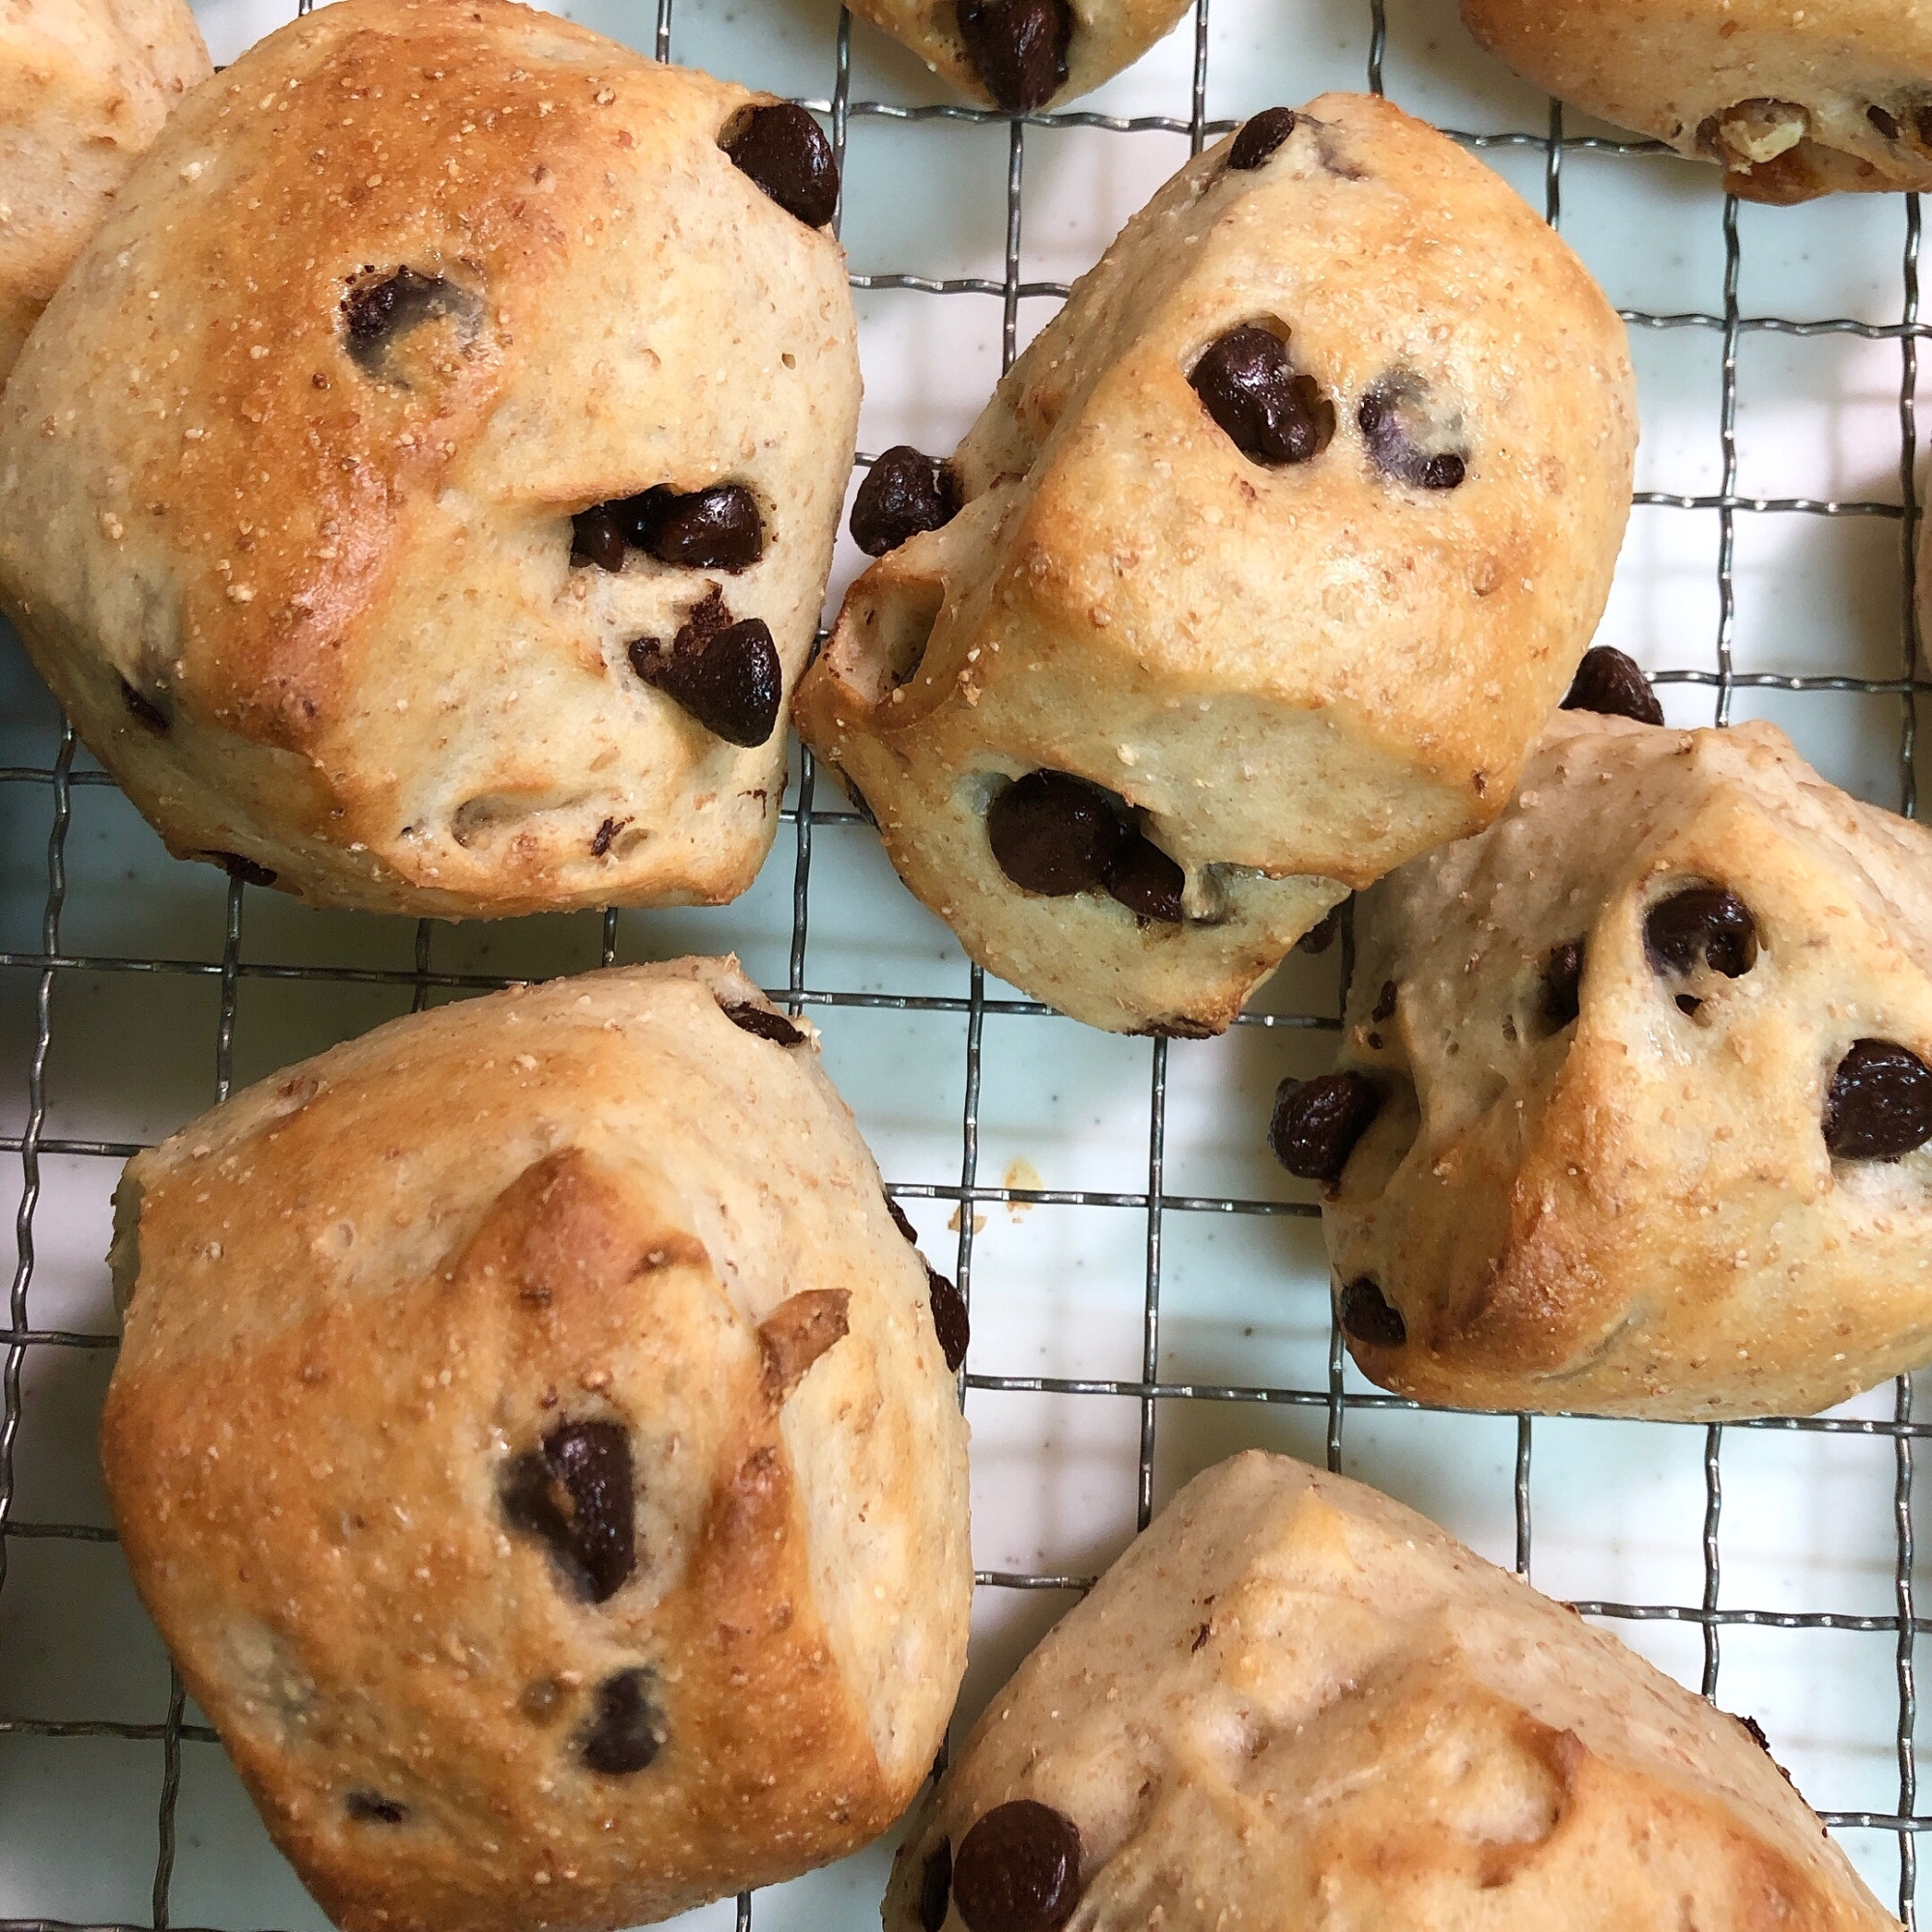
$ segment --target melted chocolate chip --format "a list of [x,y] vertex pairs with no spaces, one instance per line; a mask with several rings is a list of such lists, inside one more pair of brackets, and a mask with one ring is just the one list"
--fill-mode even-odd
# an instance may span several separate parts
[[1007,784],[986,809],[986,829],[994,858],[1007,877],[1023,890],[1050,896],[1065,896],[1104,885],[1126,834],[1121,814],[1106,792],[1069,774],[1040,769]]
[[395,339],[425,323],[453,316],[472,326],[480,314],[480,303],[474,294],[440,276],[421,274],[405,265],[381,280],[359,284],[350,290],[341,302],[346,345],[350,356],[367,376],[387,380],[386,355]]
[[781,208],[811,229],[821,228],[833,219],[838,204],[839,182],[832,148],[812,115],[793,102],[754,107],[724,147],[728,157],[749,179]]
[[1373,1081],[1358,1072],[1347,1071],[1322,1075],[1307,1081],[1284,1080],[1278,1091],[1268,1135],[1270,1149],[1283,1167],[1299,1178],[1320,1181],[1331,1189],[1338,1185],[1350,1155],[1378,1114],[1382,1094]]
[[952,1861],[950,1838],[943,1837],[924,1861],[922,1873],[918,1913],[923,1932],[941,1932],[950,1906]]
[[782,691],[782,671],[768,626],[759,617],[733,622],[716,587],[690,614],[668,651],[656,639],[639,639],[627,647],[632,668],[643,681],[662,691],[705,728],[728,743],[750,748],[767,743],[777,725]]
[[917,1248],[920,1239],[917,1231],[907,1215],[894,1197],[887,1195],[883,1197],[889,1213],[895,1227],[907,1242]]
[[1182,899],[1185,878],[1182,868],[1139,833],[1126,833],[1106,878],[1106,892],[1143,923],[1179,923],[1183,918]]
[[949,466],[904,443],[887,450],[874,460],[856,493],[849,522],[850,532],[862,552],[879,557],[902,544],[915,534],[945,526],[961,507]]
[[956,18],[968,57],[997,107],[1004,111],[1024,113],[1041,109],[1068,78],[1067,54],[1074,20],[1065,0],[959,0]]
[[1337,1303],[1339,1321],[1346,1335],[1370,1347],[1392,1349],[1404,1346],[1406,1339],[1406,1323],[1399,1310],[1387,1301],[1378,1284],[1368,1276],[1356,1278],[1341,1290]]
[[751,1004],[722,1007],[724,1016],[740,1029],[755,1037],[786,1048],[806,1045],[808,1037],[786,1016]]
[[617,514],[619,504],[596,504],[572,518],[572,562],[592,564],[610,573],[620,573],[623,567],[626,539]]
[[1905,1046],[1875,1038],[1861,1038],[1841,1059],[1832,1077],[1825,1103],[1823,1132],[1829,1151],[1836,1158],[1891,1161],[1925,1145],[1932,1137],[1932,1068]]
[[1200,357],[1188,381],[1217,424],[1249,459],[1270,468],[1308,462],[1328,446],[1336,430],[1334,404],[1321,396],[1312,376],[1293,374],[1286,344],[1268,328],[1245,323],[1221,335]]
[[656,1674],[647,1668],[636,1667],[615,1673],[597,1687],[595,1714],[580,1739],[580,1754],[586,1767],[599,1775],[616,1776],[632,1775],[648,1767],[658,1755],[667,1738],[664,1716],[650,1695]]
[[1888,141],[1895,140],[1899,137],[1900,128],[1897,119],[1881,105],[1874,104],[1867,107],[1866,117],[1871,126]]
[[965,1299],[955,1285],[927,1263],[928,1295],[934,1327],[949,1372],[956,1373],[965,1359],[970,1340],[970,1322]]
[[401,1803],[366,1789],[358,1788],[347,1792],[344,1807],[351,1818],[360,1822],[380,1823],[392,1826],[403,1824],[407,1818],[407,1807]]
[[1586,651],[1560,708],[1619,717],[1659,726],[1664,722],[1661,705],[1641,668],[1628,655],[1612,646],[1601,645]]
[[563,1423],[544,1437],[541,1447],[519,1454],[505,1468],[499,1491],[500,1504],[512,1527],[540,1538],[582,1595],[594,1604],[609,1600],[625,1583],[635,1568],[635,1492],[629,1437],[621,1425],[608,1421]]
[[952,1893],[969,1932],[1054,1932],[1071,1917],[1079,1898],[1081,1843],[1077,1826],[1063,1813],[1030,1799],[1002,1804],[979,1819],[965,1835],[953,1862]]
[[1258,169],[1266,162],[1293,134],[1297,125],[1297,117],[1294,111],[1286,107],[1276,106],[1262,111],[1245,122],[1236,134],[1229,153],[1226,165],[1231,169],[1243,171]]
[[1386,980],[1383,983],[1370,1016],[1373,1024],[1378,1025],[1395,1016],[1398,1003],[1398,990],[1394,980]]
[[270,887],[275,883],[279,873],[242,855],[213,848],[197,855],[222,867],[230,876],[249,885],[260,887]]
[[1731,979],[1740,978],[1754,966],[1758,949],[1755,923],[1747,907],[1729,890],[1708,884],[1685,887],[1652,906],[1646,917],[1644,932],[1646,952],[1654,972],[1685,975],[1693,972],[1700,963]]
[[1583,968],[1583,944],[1578,940],[1560,944],[1552,948],[1545,962],[1543,971],[1544,992],[1543,1014],[1552,1031],[1560,1031],[1578,1018],[1580,979]]
[[1333,908],[1297,940],[1297,950],[1307,954],[1318,955],[1325,952],[1333,943],[1339,929],[1341,908]]
[[1369,388],[1358,407],[1357,422],[1377,468],[1395,480],[1419,489],[1437,491],[1454,490],[1465,480],[1466,461],[1463,455],[1453,450],[1425,451],[1419,441],[1435,434],[1423,410],[1424,386],[1413,377],[1391,376]]
[[748,488],[727,482],[682,495],[659,486],[617,507],[629,541],[660,561],[681,567],[739,572],[757,562],[764,552],[764,532],[758,505]]
[[130,682],[124,678],[120,682],[123,701],[129,714],[139,723],[157,733],[165,734],[170,730],[171,720],[159,705],[137,690]]

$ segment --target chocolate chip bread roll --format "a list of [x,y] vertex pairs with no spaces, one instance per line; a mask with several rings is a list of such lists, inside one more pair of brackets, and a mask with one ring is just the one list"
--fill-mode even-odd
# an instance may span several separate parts
[[885,1907],[884,1932],[1145,1932],[1147,1927],[1414,1928],[1416,1932],[1885,1932],[1895,1925],[1746,1725],[1673,1683],[1610,1635],[1482,1560],[1420,1516],[1358,1483],[1254,1451],[1196,1477],[1034,1652],[977,1725],[902,1844]]
[[0,9],[0,387],[4,384],[34,324],[175,105],[211,71],[207,49],[186,0],[8,0]]
[[1293,1171],[1328,1184],[1323,1219],[1343,1328],[1359,1367],[1384,1387],[1457,1406],[1706,1420],[1821,1409],[1932,1357],[1932,835],[1827,785],[1768,724],[1686,732],[1575,709],[1554,720],[1507,813],[1485,834],[1404,867],[1356,902],[1356,971],[1338,1071],[1283,1087],[1272,1126],[1275,1151]]
[[178,855],[211,858],[323,904],[452,917],[589,905],[722,902],[749,885],[775,833],[784,774],[783,701],[811,646],[851,452],[860,386],[829,144],[806,111],[647,58],[507,0],[343,0],[274,33],[186,104],[122,194],[0,402],[0,600],[80,732]]
[[962,1673],[971,1590],[965,1430],[955,1392],[964,1310],[901,1234],[809,1026],[774,1011],[732,961],[680,960],[512,991],[399,1020],[244,1092],[129,1164],[118,1195],[113,1266],[127,1320],[100,1440],[115,1520],[137,1587],[284,1853],[345,1932],[497,1932],[623,1927],[798,1873],[861,1846],[895,1819],[930,1768]]
[[1932,12],[1894,0],[1817,0],[1799,8],[1780,0],[1463,0],[1463,18],[1483,46],[1540,87],[1601,117],[1723,166],[1725,190],[1752,201],[1788,205],[1833,191],[1932,189]]
[[852,11],[904,44],[970,99],[1009,112],[1037,112],[1085,95],[1135,61],[1166,34],[1189,9],[1189,0],[860,0]]
[[1624,327],[1579,262],[1511,188],[1452,142],[1378,99],[1339,95],[1262,114],[1183,169],[1133,220],[1008,375],[959,449],[942,468],[905,447],[886,453],[855,500],[854,535],[880,559],[856,582],[795,708],[801,733],[865,801],[902,877],[988,970],[1079,1019],[1121,1032],[1215,1033],[1327,908],[1408,857],[1491,822],[1603,610],[1628,509],[1636,423]]

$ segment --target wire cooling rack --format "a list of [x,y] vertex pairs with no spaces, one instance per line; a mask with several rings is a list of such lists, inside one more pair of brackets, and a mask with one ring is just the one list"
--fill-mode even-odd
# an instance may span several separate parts
[[[852,1094],[837,1053],[841,1013],[925,1019],[949,1031],[956,1057],[934,1080],[955,1096],[956,1153],[902,1104],[906,1052],[926,1048],[901,1036],[890,1051],[893,1072],[852,1096],[893,1189],[917,1216],[952,1208],[959,1286],[971,1296],[979,1261],[1046,1237],[1018,1232],[1025,1217],[1074,1211],[1059,1224],[1057,1257],[1077,1269],[1090,1254],[1116,1286],[1132,1287],[1122,1374],[1000,1374],[987,1272],[965,1380],[975,1429],[979,1570],[974,1667],[964,1702],[973,1708],[1134,1527],[1145,1527],[1159,1496],[1214,1455],[1257,1438],[1324,1456],[1453,1518],[1458,1508],[1424,1473],[1457,1454],[1479,1484],[1493,1464],[1507,1509],[1456,1525],[1530,1577],[1538,1517],[1586,1492],[1584,1544],[1594,1536],[1646,1546],[1655,1556],[1666,1536],[1606,1501],[1621,1475],[1641,1497],[1649,1445],[1690,1436],[1694,1555],[1662,1559],[1681,1586],[1649,1602],[1575,1594],[1584,1615],[1608,1621],[1709,1696],[1721,1698],[1741,1666],[1756,1690],[1781,1672],[1802,1677],[1817,1666],[1758,1652],[1723,1674],[1727,1645],[1813,1633],[1875,1639],[1886,1658],[1882,1687],[1864,1651],[1862,1690],[1831,1703],[1858,1734],[1834,1760],[1798,1720],[1772,1743],[1814,1796],[1847,1750],[1864,1759],[1865,1807],[1822,1810],[1865,1871],[1916,1927],[1915,1446],[1929,1425],[1915,1420],[1912,1378],[1825,1418],[1784,1419],[1691,1430],[1432,1413],[1363,1384],[1349,1364],[1328,1310],[1312,1200],[1232,1147],[1259,1148],[1272,1080],[1296,1062],[1313,1068],[1338,1026],[1349,941],[1323,960],[1297,958],[1224,1043],[1111,1040],[1088,1035],[969,967],[937,930],[921,924],[877,860],[875,840],[817,780],[808,753],[793,770],[786,829],[758,887],[725,915],[606,915],[522,923],[546,935],[533,949],[516,931],[344,920],[290,907],[240,881],[172,866],[128,816],[106,778],[20,670],[11,642],[0,769],[8,868],[1,900],[37,907],[38,925],[0,927],[0,1031],[16,1066],[0,1150],[18,1156],[17,1241],[0,1378],[0,1932],[83,1923],[320,1923],[289,1880],[227,1904],[221,1868],[185,1902],[177,1864],[185,1843],[212,1847],[234,1872],[274,1861],[239,1804],[203,1804],[184,1823],[184,1773],[221,1775],[213,1732],[190,1707],[151,1635],[128,1635],[127,1581],[55,1560],[114,1544],[102,1509],[34,1511],[36,1457],[71,1469],[42,1487],[99,1502],[90,1445],[105,1368],[116,1341],[93,1269],[72,1264],[91,1288],[72,1293],[36,1262],[51,1235],[66,1253],[102,1229],[119,1161],[244,1078],[403,1010],[534,976],[620,959],[740,946],[793,1011],[811,1011],[827,1034],[828,1063]],[[1743,300],[1747,213],[1719,195],[1714,176],[1666,157],[1658,145],[1567,129],[1555,103],[1540,131],[1452,132],[1532,192],[1561,225],[1567,167],[1594,170],[1586,185],[1600,204],[1630,169],[1664,170],[1684,223],[1721,222],[1721,304],[1673,313],[1626,309],[1638,352],[1648,338],[1714,339],[1718,443],[1690,466],[1716,487],[1690,493],[1644,490],[1644,511],[1669,513],[1692,535],[1644,539],[1650,578],[1690,571],[1715,595],[1715,632],[1697,663],[1671,663],[1686,648],[1667,619],[1611,610],[1653,668],[1674,723],[1729,722],[1735,706],[1759,702],[1803,735],[1828,696],[1896,706],[1889,779],[1868,755],[1838,777],[1881,802],[1914,811],[1920,692],[1914,605],[1920,213],[1916,196],[1884,203],[1883,218],[1902,230],[1895,320],[1748,313]],[[948,126],[1005,142],[999,274],[854,273],[862,309],[871,296],[975,299],[999,304],[998,365],[1008,365],[1065,283],[1023,274],[1029,148],[1069,129],[1162,137],[1176,150],[1118,212],[1235,122],[1210,118],[1208,0],[1192,16],[1192,69],[1184,115],[1108,114],[1089,109],[1003,117],[941,102],[904,104],[855,90],[854,26],[841,10],[832,47],[830,95],[807,100],[826,121],[846,180],[854,130],[869,124],[935,136]],[[1896,495],[1749,496],[1741,492],[1740,352],[1757,338],[1840,339],[1896,358]],[[1126,1186],[1049,1187],[1026,1162],[1009,1166],[1001,1185],[986,1179],[982,1138],[994,1035],[1013,1063],[1105,1052],[1087,1137],[1116,1146],[1137,1135],[1145,1104],[1145,1153]],[[1740,620],[1740,538],[1771,520],[1798,519],[1841,535],[1856,525],[1890,531],[1877,548],[1861,540],[1833,568],[1861,613],[1861,645],[1828,624],[1823,668],[1796,672],[1749,668]],[[1129,1425],[1100,1432],[1097,1478],[1131,1488],[1114,1518],[1063,1540],[1086,1560],[1054,1564],[1048,1533],[1036,1562],[996,1560],[1023,1543],[987,1531],[1013,1435],[1004,1404],[1046,1402],[1042,1442],[1080,1458],[1084,1417],[1103,1412]],[[1746,1576],[1805,1602],[1807,1582],[1861,1575],[1862,1612],[1731,1602],[1724,1588],[1726,1455],[1737,1464],[1766,1442],[1857,1451],[1861,1461],[1770,1469],[1770,1510],[1754,1507],[1742,1539]],[[847,1862],[856,1874],[841,1890],[834,1873],[705,1912],[691,1921],[720,1927],[871,1923],[884,1868],[882,1850]],[[1391,4],[1401,32],[1404,0],[1314,0],[1332,43],[1366,42],[1366,73],[1380,94],[1389,56]],[[141,1091],[125,1117],[153,1116],[136,1139],[83,1132],[92,1116],[61,1115],[62,1052],[76,1084]],[[1217,1379],[1176,1368],[1175,1355],[1239,1367],[1271,1355],[1264,1332],[1291,1298],[1304,1373]],[[1883,1537],[1867,1539],[1848,1568],[1803,1552],[1834,1543],[1819,1522],[1851,1508],[1883,1505]],[[673,52],[673,0],[591,22],[668,59]],[[1175,1324],[1172,1283],[1181,1273],[1209,1316],[1233,1280],[1218,1355]],[[174,895],[162,928],[187,942],[167,951],[122,942],[156,928],[118,908],[165,875]],[[708,0],[679,0],[701,45],[678,56],[732,73],[712,50],[733,16]],[[77,814],[119,808],[125,829],[75,876]],[[1815,1519],[1796,1556],[1768,1561],[1761,1547],[1787,1510]],[[244,988],[265,1006],[264,1043],[238,1071],[238,1021]],[[855,927],[810,944],[815,909],[861,907]],[[1443,0],[1419,0],[1416,41],[1454,34]],[[1298,101],[1318,88],[1293,68],[1269,76],[1268,98]],[[145,1671],[157,1715],[122,1718]],[[277,1920],[245,1916],[263,1895],[296,1901]],[[1200,1230],[1233,1243],[1205,1258],[1185,1246]],[[63,1753],[142,1747],[76,1769]],[[1078,1516],[1095,1492],[1076,1480],[1065,1514]],[[1179,1104],[1187,1126],[1184,1159],[1169,1134]],[[1874,1796],[1872,1760],[1883,1757],[1889,1805]],[[1407,1417],[1455,1436],[1401,1435]],[[97,1616],[98,1602],[118,1594],[120,1622]],[[1260,1264],[1234,1235],[1264,1234]],[[1163,1351],[1163,1290],[1168,1287],[1171,1339]],[[1752,1494],[1767,1490],[1766,1470],[1747,1471]],[[1231,1118],[1200,1132],[1203,1108]],[[1049,1356],[1067,1345],[1050,1338],[1032,1350]]]

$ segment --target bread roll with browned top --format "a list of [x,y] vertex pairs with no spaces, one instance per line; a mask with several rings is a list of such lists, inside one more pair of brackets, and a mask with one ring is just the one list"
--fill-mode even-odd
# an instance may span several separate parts
[[963,1665],[971,1590],[965,1430],[943,1337],[963,1343],[963,1310],[895,1226],[874,1164],[824,1072],[811,1028],[774,1011],[732,961],[682,960],[511,991],[399,1020],[243,1092],[129,1165],[118,1195],[114,1272],[128,1312],[100,1441],[116,1522],[138,1589],[283,1852],[346,1932],[605,1932],[793,1875],[866,1844],[909,1802],[940,1744]]
[[666,65],[508,0],[340,0],[271,34],[186,104],[121,195],[0,401],[0,600],[82,735],[178,855],[210,857],[323,904],[443,916],[492,916],[585,905],[722,902],[748,887],[774,837],[784,778],[783,701],[812,644],[853,441],[860,384],[830,146],[806,110]]

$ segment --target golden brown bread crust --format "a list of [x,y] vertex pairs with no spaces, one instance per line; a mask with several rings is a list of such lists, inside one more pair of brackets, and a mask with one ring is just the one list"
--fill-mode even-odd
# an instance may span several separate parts
[[1690,156],[1720,163],[1727,191],[1759,203],[1791,204],[1833,191],[1932,190],[1932,5],[1926,0],[1820,0],[1797,9],[1782,0],[1463,0],[1463,19],[1482,45],[1540,87],[1617,125],[1640,130]]
[[186,0],[0,0],[0,387],[4,385],[28,334],[133,167],[180,99],[211,71],[207,51]]
[[[270,35],[188,105],[131,182],[0,409],[0,599],[85,738],[180,855],[238,852],[310,900],[379,910],[494,915],[573,905],[724,901],[748,886],[774,834],[783,775],[782,730],[749,750],[718,737],[630,668],[630,640],[670,638],[715,584],[734,618],[767,621],[789,687],[810,647],[852,444],[860,384],[841,250],[764,194],[718,145],[754,97],[503,0],[345,0]],[[632,552],[620,576],[571,559],[573,513],[659,485],[685,492],[729,481],[750,489],[765,521],[765,554],[741,574],[675,567]],[[453,311],[357,351],[346,303],[402,268],[445,283]]]
[[[793,1048],[740,1031],[720,1009],[764,1003],[732,962],[692,961],[594,975],[401,1020],[244,1093],[131,1164],[117,1204],[117,1281],[132,1300],[101,1432],[110,1494],[135,1582],[279,1843],[327,1912],[351,1932],[627,1925],[792,1874],[859,1847],[894,1819],[930,1765],[962,1670],[971,1584],[963,1419],[932,1328],[923,1267],[888,1217],[875,1170],[806,1037]],[[635,1567],[602,1601],[589,1599],[511,1505],[517,1463],[562,1425],[622,1428],[635,1479]],[[641,1671],[655,1760],[619,1776],[585,1763],[606,1685]]]
[[[1340,1065],[1372,1080],[1384,1097],[1322,1217],[1337,1283],[1370,1279],[1405,1323],[1400,1347],[1360,1334],[1350,1345],[1365,1374],[1405,1393],[1456,1405],[1705,1419],[1819,1410],[1932,1356],[1932,1150],[1890,1160],[1834,1158],[1821,1132],[1833,1072],[1860,1038],[1892,1040],[1932,1062],[1932,834],[1828,786],[1768,724],[1682,732],[1577,712],[1555,718],[1508,813],[1483,836],[1404,867],[1357,902],[1357,962]],[[1735,893],[1755,923],[1756,959],[1740,976],[1661,974],[1646,954],[1649,909],[1696,882]],[[1577,1018],[1559,1027],[1546,1011],[1546,961],[1570,941],[1583,949]]]
[[[1252,1451],[1196,1477],[1033,1654],[975,1727],[903,1843],[887,1898],[885,1932],[917,1932],[926,1863],[944,1840],[956,1860],[965,1833],[998,1804],[1025,1797],[1073,1820],[1081,1838],[1079,1932],[1216,1932],[1237,1924],[1298,1932],[1344,1926],[1423,1932],[1896,1932],[1814,1815],[1739,1722],[1670,1682],[1613,1638],[1488,1564],[1413,1512],[1354,1482]],[[963,1932],[955,1896],[943,1926]]]
[[[1226,142],[1189,163],[1138,215],[1010,371],[952,462],[966,505],[945,527],[914,536],[860,577],[795,705],[800,733],[864,795],[900,875],[991,971],[1080,1019],[1118,1031],[1217,1032],[1324,908],[1405,859],[1492,819],[1599,619],[1627,515],[1636,425],[1624,327],[1581,265],[1508,186],[1449,140],[1378,99],[1334,95],[1316,99],[1264,166],[1232,171]],[[1147,837],[1186,871],[1185,923],[1147,925],[1099,891],[1048,900],[1015,887],[992,857],[983,814],[1004,781],[1040,767],[1092,780],[1144,812]],[[1290,355],[1336,405],[1335,440],[1310,462],[1269,469],[1244,456],[1188,384],[1205,347],[1259,316],[1288,327]],[[1395,481],[1372,460],[1358,419],[1365,394],[1394,379],[1421,390],[1467,451],[1466,481],[1429,491]]]

